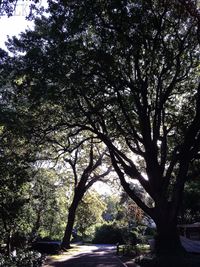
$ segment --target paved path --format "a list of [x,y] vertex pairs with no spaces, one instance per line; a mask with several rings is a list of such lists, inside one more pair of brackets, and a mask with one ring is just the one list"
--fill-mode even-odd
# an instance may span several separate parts
[[126,266],[115,256],[116,250],[116,248],[112,246],[106,245],[94,245],[92,246],[81,246],[81,251],[77,253],[77,252],[70,256],[66,254],[61,256],[58,260],[52,260],[52,258],[49,258],[43,266],[44,267],[122,267]]

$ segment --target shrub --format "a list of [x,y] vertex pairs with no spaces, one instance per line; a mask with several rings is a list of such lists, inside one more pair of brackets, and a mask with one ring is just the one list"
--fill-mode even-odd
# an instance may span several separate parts
[[145,235],[149,236],[154,237],[156,233],[156,229],[151,227],[147,227],[145,231]]
[[0,254],[0,267],[37,267],[41,266],[44,259],[44,255],[43,257],[40,253],[34,251],[22,250],[18,250],[16,256],[11,255],[7,256]]
[[104,224],[98,227],[96,227],[95,236],[93,240],[93,243],[111,244],[114,244],[118,243],[122,244],[124,242],[122,233],[122,229],[118,228],[115,223],[104,223]]

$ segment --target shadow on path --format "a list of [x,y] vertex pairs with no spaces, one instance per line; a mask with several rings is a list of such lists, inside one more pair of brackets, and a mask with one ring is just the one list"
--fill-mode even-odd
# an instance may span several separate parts
[[65,256],[67,257],[62,258],[62,261],[53,261],[45,264],[44,267],[124,267],[125,265],[114,255],[115,251],[114,247],[108,246],[92,246],[93,249],[90,251],[78,254],[75,255],[70,257]]

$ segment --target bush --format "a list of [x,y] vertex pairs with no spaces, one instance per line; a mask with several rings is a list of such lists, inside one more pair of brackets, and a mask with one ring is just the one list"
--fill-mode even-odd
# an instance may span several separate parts
[[37,267],[41,266],[44,259],[44,257],[39,253],[34,251],[22,250],[18,250],[16,256],[10,255],[11,256],[6,256],[2,254],[0,254],[0,267]]
[[118,228],[115,223],[104,223],[104,224],[98,227],[96,227],[95,236],[93,240],[93,243],[108,244],[114,244],[118,243],[122,244],[124,242],[122,233],[122,229]]
[[145,235],[152,237],[154,237],[156,234],[156,229],[151,227],[147,227],[145,231]]
[[146,237],[144,233],[144,231],[146,228],[146,226],[140,225],[133,227],[130,229],[129,229],[126,227],[123,228],[123,237],[125,241],[124,243],[130,245],[135,245],[139,243],[142,244],[146,243]]

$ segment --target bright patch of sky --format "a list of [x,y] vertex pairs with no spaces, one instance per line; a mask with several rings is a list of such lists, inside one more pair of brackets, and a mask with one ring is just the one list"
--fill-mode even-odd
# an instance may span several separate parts
[[33,28],[33,22],[25,20],[25,16],[16,16],[8,17],[4,16],[0,18],[0,46],[2,49],[6,49],[6,47],[5,43],[7,40],[8,36],[18,36],[20,33],[21,32],[28,28]]
[[[16,8],[12,16],[8,17],[6,16],[8,15],[0,15],[0,46],[2,49],[6,49],[5,41],[6,42],[7,41],[7,37],[10,36],[17,36],[26,29],[32,29],[34,25],[34,21],[29,21],[25,18],[29,13],[29,6],[31,2],[32,1],[25,0],[27,1],[22,0],[18,0]],[[40,0],[39,3],[40,6],[46,6],[47,4],[46,0]]]
[[101,195],[115,195],[120,193],[122,192],[118,189],[120,188],[114,188],[114,186],[112,187],[102,182],[97,182],[91,187],[94,189]]

